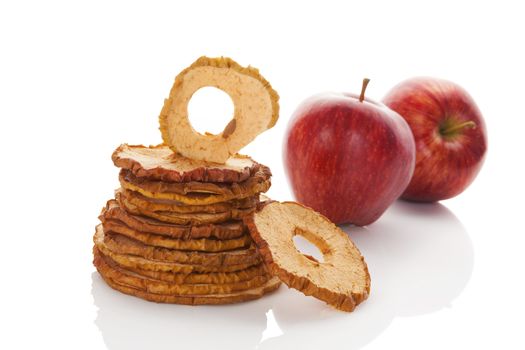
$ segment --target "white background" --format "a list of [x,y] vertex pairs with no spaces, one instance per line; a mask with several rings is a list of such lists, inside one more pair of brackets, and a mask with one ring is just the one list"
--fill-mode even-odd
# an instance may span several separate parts
[[[184,348],[272,349],[277,348],[456,349],[475,348],[524,349],[525,302],[523,205],[524,97],[524,23],[520,2],[464,2],[443,0],[432,3],[420,1],[299,2],[269,1],[249,2],[195,1],[190,5],[175,5],[176,1],[151,3],[91,1],[0,2],[0,33],[1,251],[0,348],[83,348],[87,349]],[[91,264],[91,239],[99,211],[117,186],[117,170],[109,159],[114,148],[123,142],[150,144],[161,142],[156,118],[176,74],[201,55],[230,56],[242,64],[257,66],[281,96],[281,117],[276,127],[262,135],[242,151],[273,168],[274,178],[269,195],[279,200],[292,198],[281,165],[281,146],[285,126],[295,107],[309,95],[326,90],[359,92],[362,77],[372,78],[366,95],[378,100],[397,82],[419,74],[451,79],[470,91],[484,114],[489,135],[489,153],[484,167],[473,185],[457,198],[433,205],[395,203],[379,221],[364,229],[344,227],[366,257],[372,276],[372,296],[352,314],[340,313],[283,286],[277,293],[255,302],[223,307],[189,307],[148,303],[113,291],[103,284]],[[213,120],[228,121],[210,101],[199,111],[206,114],[194,123],[211,126]]]

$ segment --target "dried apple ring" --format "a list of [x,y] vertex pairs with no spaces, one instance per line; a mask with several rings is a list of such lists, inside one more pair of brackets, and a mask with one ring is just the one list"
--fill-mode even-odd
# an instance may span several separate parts
[[[159,118],[161,134],[164,142],[174,151],[188,158],[219,163],[225,163],[230,156],[234,155],[262,132],[274,126],[278,118],[279,107],[278,102],[278,95],[268,82],[259,74],[258,70],[252,67],[242,67],[230,58],[209,58],[203,56],[181,72],[176,78],[168,99],[166,99]],[[234,115],[232,120],[227,124],[222,132],[216,135],[207,133],[203,134],[199,133],[192,127],[188,117],[188,104],[193,94],[199,89],[208,86],[216,87],[227,93],[232,99],[234,106]]]
[[[272,202],[263,207],[260,211],[250,216],[245,217],[244,221],[269,271],[290,287],[324,301],[336,308],[345,311],[353,311],[356,306],[367,298],[370,292],[370,277],[367,266],[359,250],[344,232],[322,215],[297,203],[291,202]],[[304,237],[318,248],[323,255],[323,261],[321,262],[310,256],[301,253],[295,246],[293,238],[296,234]]]

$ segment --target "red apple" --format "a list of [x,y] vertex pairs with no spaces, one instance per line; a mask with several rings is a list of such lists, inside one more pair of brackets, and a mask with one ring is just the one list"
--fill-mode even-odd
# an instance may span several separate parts
[[444,80],[429,78],[415,78],[403,82],[393,88],[385,97],[383,101],[386,105],[400,114],[408,123],[413,133],[416,144],[416,164],[413,177],[401,198],[409,200],[431,202],[454,197],[467,188],[472,182],[481,168],[484,160],[487,147],[486,129],[482,115],[472,98],[465,90],[456,84]]
[[407,123],[395,112],[380,103],[364,98],[364,93],[368,79],[364,80],[361,96],[347,93],[325,93],[312,96],[301,104],[291,118],[285,137],[283,155],[285,168],[294,194],[297,200],[323,214],[336,223],[351,223],[362,226],[372,223],[379,218],[392,202],[400,196],[409,182],[414,169],[415,155],[415,147],[413,137]]

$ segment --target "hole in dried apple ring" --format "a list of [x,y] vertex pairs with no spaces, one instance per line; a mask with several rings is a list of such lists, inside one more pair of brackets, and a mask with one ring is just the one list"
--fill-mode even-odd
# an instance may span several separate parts
[[193,129],[202,134],[210,134],[217,135],[224,131],[225,127],[233,120],[234,110],[233,101],[227,93],[220,89],[213,87],[202,87],[193,94],[188,104],[188,110],[189,120]]
[[319,263],[324,263],[324,255],[319,247],[318,247],[307,238],[311,233],[297,227],[294,231],[293,242],[297,250],[306,257],[310,260]]

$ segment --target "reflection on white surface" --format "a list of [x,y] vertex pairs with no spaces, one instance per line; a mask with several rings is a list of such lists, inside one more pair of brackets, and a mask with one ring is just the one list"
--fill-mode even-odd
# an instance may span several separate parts
[[372,277],[371,297],[350,314],[337,311],[310,297],[305,297],[298,292],[282,287],[275,293],[256,301],[226,306],[187,306],[155,304],[121,294],[110,289],[97,274],[93,275],[93,297],[98,310],[96,322],[109,349],[134,349],[190,346],[194,348],[262,349],[291,348],[299,339],[310,348],[324,348],[343,344],[345,349],[359,349],[370,342],[385,330],[395,317],[415,316],[427,314],[452,305],[452,301],[461,293],[468,281],[472,272],[474,256],[470,238],[460,222],[448,209],[439,204],[416,204],[399,201],[393,205],[379,221],[366,228],[344,227],[364,255]]
[[268,339],[277,337],[282,335],[283,333],[276,321],[272,310],[269,310],[266,314],[267,319],[267,323],[266,328],[262,334],[261,340],[259,342],[260,344],[264,342],[264,341]]
[[230,348],[247,349],[253,348],[259,343],[267,325],[266,313],[270,310],[273,300],[273,295],[256,301],[238,304],[222,306],[192,306],[161,304],[144,301],[140,299],[122,294],[109,288],[97,273],[93,273],[93,291],[94,303],[98,308],[98,313],[95,322],[102,334],[106,346],[110,349],[150,349],[172,347],[178,347],[188,344],[192,349],[219,348]]

